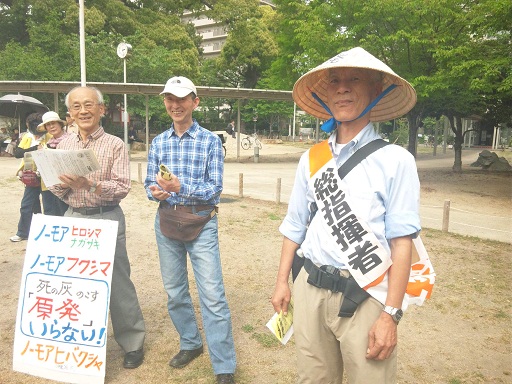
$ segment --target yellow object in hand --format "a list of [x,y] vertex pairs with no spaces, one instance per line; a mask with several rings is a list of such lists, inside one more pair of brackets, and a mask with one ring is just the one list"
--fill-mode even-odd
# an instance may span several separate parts
[[172,172],[164,165],[162,163],[160,166],[160,174],[163,179],[168,180],[172,180],[173,176]]

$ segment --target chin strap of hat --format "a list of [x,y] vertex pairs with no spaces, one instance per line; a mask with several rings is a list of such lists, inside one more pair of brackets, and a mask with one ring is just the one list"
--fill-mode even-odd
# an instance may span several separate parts
[[[354,121],[360,118],[370,111],[380,100],[395,88],[398,86],[395,84],[391,84],[388,88],[383,91],[363,110],[359,116],[353,119],[346,122]],[[320,126],[321,130],[327,133],[331,133],[337,126],[343,124],[332,117],[326,121]],[[312,92],[313,98],[333,117],[333,115],[328,106],[320,99],[316,93]]]

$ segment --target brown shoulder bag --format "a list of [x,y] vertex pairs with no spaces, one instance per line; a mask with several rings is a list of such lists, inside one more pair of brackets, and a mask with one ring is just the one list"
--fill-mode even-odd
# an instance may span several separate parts
[[163,235],[173,240],[186,241],[192,241],[197,237],[203,228],[216,214],[216,207],[214,207],[208,215],[204,216],[173,209],[171,206],[167,204],[160,204],[158,209],[160,221],[160,229]]

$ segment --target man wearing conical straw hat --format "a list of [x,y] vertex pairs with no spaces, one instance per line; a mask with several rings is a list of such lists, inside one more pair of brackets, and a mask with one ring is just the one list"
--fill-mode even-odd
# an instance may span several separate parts
[[397,325],[411,299],[408,284],[411,267],[412,241],[420,231],[419,204],[419,182],[414,158],[408,151],[396,145],[385,145],[360,159],[346,175],[338,174],[338,169],[362,147],[380,138],[371,122],[386,121],[405,115],[416,103],[416,94],[412,86],[383,63],[362,48],[355,48],[339,54],[303,75],[294,86],[293,97],[298,106],[308,113],[326,121],[321,129],[331,133],[329,139],[314,146],[303,155],[299,163],[287,215],[279,228],[284,237],[279,268],[272,303],[276,311],[287,313],[291,295],[288,281],[290,272],[297,262],[302,266],[293,284],[293,313],[299,383],[341,383],[345,372],[349,383],[396,383],[397,357]]

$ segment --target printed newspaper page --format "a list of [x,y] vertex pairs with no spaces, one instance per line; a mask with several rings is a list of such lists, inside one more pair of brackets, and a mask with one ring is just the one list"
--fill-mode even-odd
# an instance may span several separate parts
[[275,313],[270,320],[266,324],[267,328],[273,333],[280,342],[284,345],[288,342],[291,337],[293,333],[293,302],[290,302],[288,308],[288,312],[286,316],[283,315],[283,312],[279,313]]
[[80,176],[84,176],[101,168],[100,167],[93,149],[73,150],[49,149],[47,150],[39,150],[31,152],[34,161],[45,185],[50,186],[61,183],[58,176],[63,174],[67,174]]

